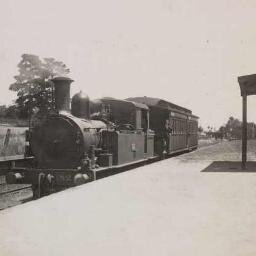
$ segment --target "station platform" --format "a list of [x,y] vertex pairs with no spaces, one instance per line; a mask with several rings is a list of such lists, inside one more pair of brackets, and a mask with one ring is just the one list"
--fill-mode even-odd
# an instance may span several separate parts
[[[230,171],[217,171],[213,161],[235,161],[235,145],[224,142],[177,157],[158,162],[64,191],[44,198],[11,208],[0,211],[0,256],[35,255],[39,256],[58,255],[65,256],[76,255],[132,255],[159,256],[165,255],[228,256],[256,256],[256,172],[232,171],[227,164],[222,167]],[[221,154],[220,150],[225,148],[233,148],[228,158],[228,152]],[[212,155],[204,152],[213,152]]]

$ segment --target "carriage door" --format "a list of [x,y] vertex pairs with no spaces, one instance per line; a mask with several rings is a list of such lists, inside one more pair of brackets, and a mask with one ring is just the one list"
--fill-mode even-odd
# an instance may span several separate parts
[[149,121],[149,114],[148,110],[141,110],[141,127],[144,133],[145,133],[144,148],[144,153],[147,154],[148,150],[148,137]]
[[169,118],[170,119],[166,120],[166,128],[168,136],[168,143],[167,147],[169,152],[173,151],[174,149],[174,131],[175,133],[174,129],[175,124],[174,115],[176,115],[172,112],[169,113]]
[[192,117],[188,116],[187,127],[187,147],[190,148],[191,144],[191,139],[192,127],[192,123],[191,118]]

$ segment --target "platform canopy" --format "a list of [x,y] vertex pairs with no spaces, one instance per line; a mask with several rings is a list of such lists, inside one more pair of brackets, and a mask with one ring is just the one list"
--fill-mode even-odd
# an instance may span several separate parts
[[245,96],[252,95],[256,95],[256,74],[251,74],[253,75],[242,76],[238,77],[238,81],[240,86],[241,94],[241,96],[247,95]]
[[252,74],[250,75],[242,76],[238,77],[238,82],[240,87],[241,93],[241,95],[243,99],[243,118],[242,137],[242,169],[246,169],[247,151],[247,96],[252,95],[256,95],[256,74]]

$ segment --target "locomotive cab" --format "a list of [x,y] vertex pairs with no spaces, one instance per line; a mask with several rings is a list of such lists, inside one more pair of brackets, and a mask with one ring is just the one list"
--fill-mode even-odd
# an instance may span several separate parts
[[113,155],[113,165],[119,165],[144,160],[154,156],[154,132],[149,130],[149,116],[148,107],[144,104],[136,103],[131,101],[112,99],[114,98],[103,98],[99,101],[104,112],[107,106],[108,116],[107,114],[108,121],[114,124],[114,129],[103,131],[102,136],[102,145],[103,149],[107,149],[107,151]]

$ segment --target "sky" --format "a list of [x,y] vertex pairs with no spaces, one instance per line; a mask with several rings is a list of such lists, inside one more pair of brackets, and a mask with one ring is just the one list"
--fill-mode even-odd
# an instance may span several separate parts
[[[0,104],[10,104],[15,99],[16,94],[8,90],[10,84],[14,81],[13,76],[18,74],[17,65],[23,53],[35,54],[41,57],[52,57],[65,63],[71,70],[70,77],[75,80],[72,87],[72,95],[82,89],[92,99],[107,96],[118,98],[124,98],[138,96],[159,97],[192,110],[194,114],[200,117],[200,123],[203,127],[212,126],[216,128],[225,123],[230,116],[241,119],[242,105],[239,86],[237,80],[238,76],[256,73],[256,14],[256,0],[250,0],[100,0],[46,0],[42,1],[28,0],[0,0],[0,85],[1,91]],[[250,96],[248,100],[248,121],[256,121],[256,96]]]

